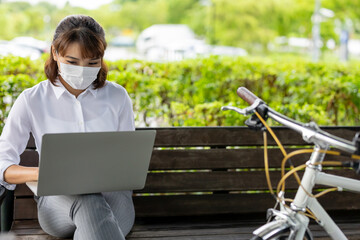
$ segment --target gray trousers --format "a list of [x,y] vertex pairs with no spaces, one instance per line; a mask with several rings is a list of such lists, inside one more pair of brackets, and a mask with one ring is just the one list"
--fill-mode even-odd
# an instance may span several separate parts
[[125,240],[125,236],[129,233],[134,223],[135,213],[132,198],[132,191],[123,191],[119,192],[108,192],[104,193],[80,195],[62,196],[47,196],[38,198],[38,217],[40,225],[44,231],[53,236],[63,238],[73,237],[74,240],[80,240],[84,239],[91,240],[113,239],[120,240]]

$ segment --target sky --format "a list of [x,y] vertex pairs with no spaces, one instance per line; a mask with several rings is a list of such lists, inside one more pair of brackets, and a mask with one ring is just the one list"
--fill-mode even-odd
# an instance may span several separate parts
[[[21,0],[28,2],[32,4],[35,4],[41,1],[43,1],[51,3],[60,7],[63,7],[67,1],[73,6],[77,6],[89,9],[95,9],[104,4],[107,4],[113,1],[111,0]],[[6,0],[9,1],[18,1],[16,0]]]

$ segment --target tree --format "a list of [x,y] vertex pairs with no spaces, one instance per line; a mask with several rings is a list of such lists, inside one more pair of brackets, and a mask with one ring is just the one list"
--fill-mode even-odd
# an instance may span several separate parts
[[167,22],[170,23],[177,24],[182,22],[187,15],[189,11],[198,5],[198,0],[167,0],[168,7],[167,12],[168,10],[168,17]]
[[[24,34],[44,39],[49,39],[58,23],[64,17],[71,14],[87,14],[93,16],[104,27],[107,34],[114,36],[119,34],[125,29],[130,29],[136,35],[146,28],[154,24],[176,24],[180,23],[189,25],[200,38],[206,39],[208,43],[242,47],[250,51],[263,51],[267,49],[268,43],[273,41],[277,36],[289,36],[311,38],[311,19],[314,9],[314,0],[259,0],[255,1],[243,0],[207,0],[209,4],[201,5],[201,0],[115,0],[111,3],[93,11],[67,5],[61,9],[47,2],[41,2],[35,5],[24,2],[5,2],[0,0],[0,27],[1,25],[0,39],[9,39]],[[322,0],[322,7],[330,9],[336,14],[334,18],[321,23],[321,36],[324,43],[329,39],[334,39],[338,41],[339,37],[336,28],[336,22],[352,22],[352,37],[359,37],[360,31],[360,2],[356,0]]]

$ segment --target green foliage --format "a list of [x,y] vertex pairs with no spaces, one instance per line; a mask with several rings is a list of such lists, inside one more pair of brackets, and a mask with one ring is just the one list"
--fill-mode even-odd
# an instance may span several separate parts
[[[237,87],[245,86],[266,102],[272,108],[289,117],[303,122],[314,121],[321,125],[360,125],[360,71],[356,62],[345,65],[322,63],[313,63],[293,58],[272,60],[267,58],[232,58],[210,57],[209,58],[197,59],[168,63],[156,63],[132,60],[108,62],[109,68],[108,80],[116,82],[125,87],[132,98],[137,126],[143,125],[150,126],[233,126],[244,125],[245,117],[230,111],[223,112],[219,109],[226,104],[241,107],[247,107],[246,103],[236,95]],[[44,59],[33,62],[29,60],[16,57],[0,58],[0,112],[0,130],[13,102],[21,91],[45,79],[43,71]]]
[[194,8],[197,8],[198,6],[198,0],[170,0],[172,1],[168,1],[168,18],[167,22],[171,24],[172,23],[179,23],[184,19],[184,15],[187,15],[187,12]]
[[[273,41],[276,36],[291,36],[311,38],[311,17],[314,11],[315,0],[259,0],[255,1],[243,0],[113,0],[113,2],[93,11],[67,5],[60,9],[50,3],[44,1],[34,5],[24,2],[0,2],[0,24],[2,28],[0,34],[0,39],[9,40],[17,36],[24,35],[50,41],[54,30],[60,20],[69,14],[86,14],[92,16],[104,27],[109,39],[123,33],[132,34],[134,38],[144,29],[154,24],[184,23],[189,25],[200,38],[206,39],[208,43],[214,44],[235,46],[246,48],[249,52],[256,53],[266,51],[268,43]],[[321,0],[322,7],[331,9],[336,16],[321,23],[321,35],[324,43],[331,38],[339,42],[338,28],[347,24],[350,29],[352,38],[358,37],[360,33],[360,7],[358,0]]]
[[18,57],[9,57],[1,58],[0,56],[0,130],[2,130],[5,120],[7,116],[12,105],[20,93],[25,89],[33,86],[40,81],[45,79],[43,72],[42,66],[38,62],[34,62],[27,58],[27,59],[22,58]]

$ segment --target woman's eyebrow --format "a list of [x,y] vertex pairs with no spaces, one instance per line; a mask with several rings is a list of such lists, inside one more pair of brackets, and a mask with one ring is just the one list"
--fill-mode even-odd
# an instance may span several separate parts
[[75,60],[79,60],[80,59],[70,56],[65,56],[66,58],[70,58]]
[[[66,58],[70,58],[75,60],[79,60],[81,59],[71,56],[68,55],[64,57]],[[101,58],[99,57],[95,57],[91,59],[89,60],[98,60]]]

